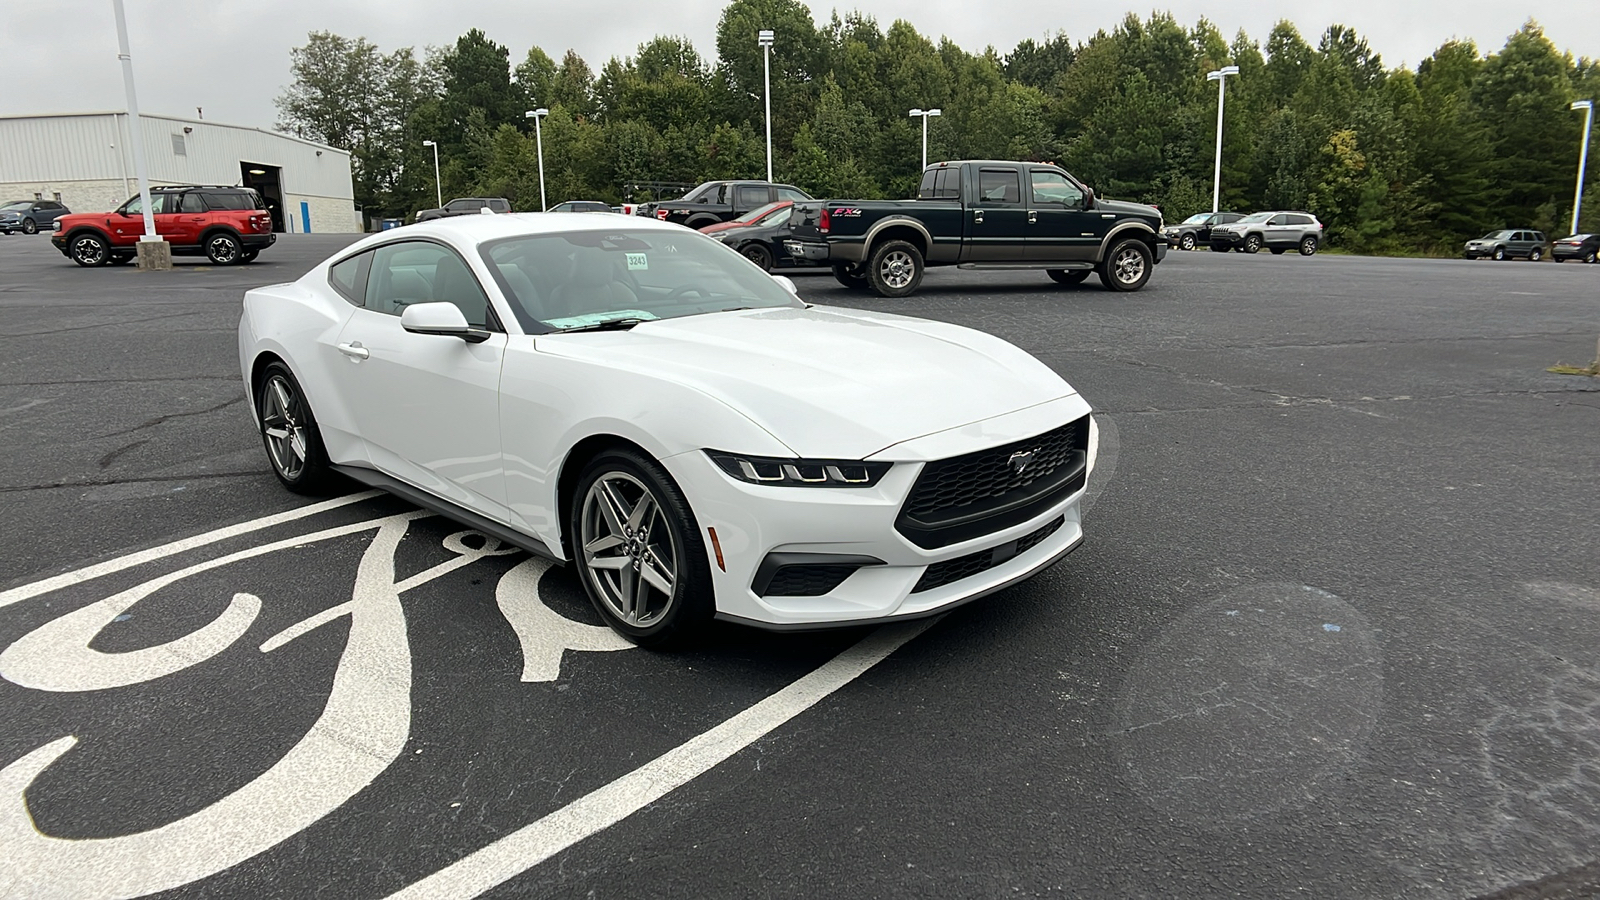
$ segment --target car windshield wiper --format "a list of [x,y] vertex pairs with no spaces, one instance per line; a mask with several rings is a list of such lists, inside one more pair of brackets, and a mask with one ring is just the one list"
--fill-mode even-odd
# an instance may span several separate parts
[[647,320],[634,316],[630,316],[603,320],[587,324],[558,329],[556,333],[568,333],[592,331],[619,330],[627,330]]

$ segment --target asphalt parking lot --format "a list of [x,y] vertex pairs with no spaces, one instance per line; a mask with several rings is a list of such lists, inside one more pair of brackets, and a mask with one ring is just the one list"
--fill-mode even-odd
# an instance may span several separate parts
[[1103,439],[1080,551],[1033,580],[918,628],[778,636],[727,626],[706,646],[682,655],[611,649],[572,579],[388,498],[354,495],[311,506],[277,487],[247,415],[233,334],[245,288],[295,278],[350,238],[290,235],[248,267],[183,262],[171,273],[73,267],[41,237],[0,237],[0,846],[0,896],[382,897],[388,895],[526,897],[1588,897],[1600,890],[1600,382],[1543,371],[1592,359],[1600,326],[1600,266],[1174,252],[1137,295],[1056,286],[1037,273],[930,272],[917,296],[893,301],[846,291],[824,274],[795,276],[806,300],[931,316],[1015,341],[1059,371],[1095,405]]

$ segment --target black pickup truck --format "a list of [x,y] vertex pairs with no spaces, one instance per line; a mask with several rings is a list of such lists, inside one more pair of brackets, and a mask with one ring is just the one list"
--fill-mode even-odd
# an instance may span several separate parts
[[635,209],[635,215],[645,215],[697,229],[709,225],[732,220],[762,206],[781,200],[813,200],[810,195],[793,186],[762,181],[715,181],[702,184],[689,191],[681,199],[642,204]]
[[796,203],[785,248],[792,257],[831,264],[835,277],[849,288],[869,287],[884,297],[904,297],[917,289],[926,266],[956,266],[968,269],[1043,269],[1056,283],[1078,284],[1093,271],[1109,290],[1132,291],[1142,288],[1167,251],[1159,209],[1141,204],[1103,199],[1059,167],[1042,163],[999,161],[961,161],[932,164],[925,169],[916,200],[903,201],[832,200]]

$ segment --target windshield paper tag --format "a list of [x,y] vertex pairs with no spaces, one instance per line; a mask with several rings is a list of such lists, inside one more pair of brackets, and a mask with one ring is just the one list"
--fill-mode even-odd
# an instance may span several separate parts
[[648,270],[648,265],[647,255],[642,253],[626,253],[627,268],[631,271]]

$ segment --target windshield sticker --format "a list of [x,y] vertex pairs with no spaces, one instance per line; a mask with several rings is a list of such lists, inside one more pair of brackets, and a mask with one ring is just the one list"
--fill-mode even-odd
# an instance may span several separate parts
[[632,271],[648,270],[648,262],[647,255],[643,253],[626,253],[627,268]]
[[623,309],[598,312],[575,316],[544,320],[545,324],[558,329],[564,329],[588,325],[604,321],[621,318],[634,318],[645,321],[659,318],[648,311]]

